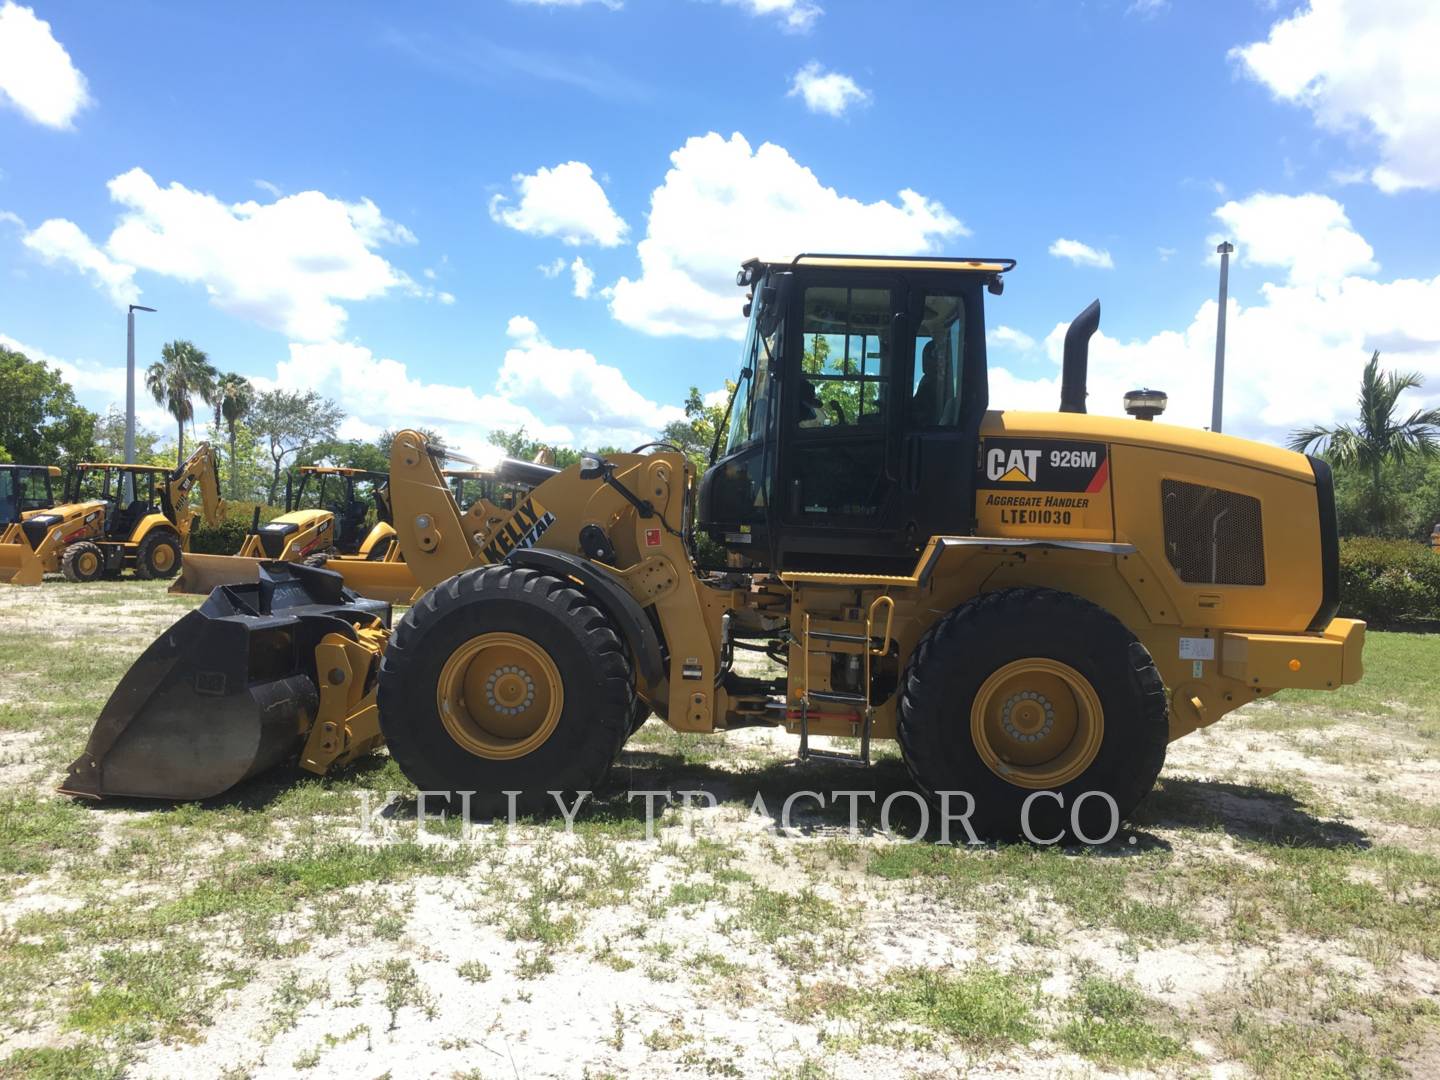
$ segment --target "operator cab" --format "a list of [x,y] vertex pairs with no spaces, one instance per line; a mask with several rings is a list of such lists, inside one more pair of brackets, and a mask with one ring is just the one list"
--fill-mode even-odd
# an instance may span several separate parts
[[391,520],[387,491],[388,473],[368,470],[304,465],[300,470],[300,483],[292,490],[287,489],[286,513],[304,509],[325,510],[335,517],[335,547],[342,552],[352,552],[358,549],[375,522]]
[[973,533],[975,454],[988,400],[983,293],[999,293],[1013,260],[804,255],[785,262],[753,260],[742,267],[736,283],[752,289],[743,358],[718,456],[700,483],[698,525],[749,566],[789,570],[869,567],[873,572],[908,572],[930,535]]
[[163,467],[142,465],[79,463],[71,473],[66,501],[71,504],[95,500],[105,502],[104,535],[106,539],[126,541],[144,517],[160,511],[173,520],[173,511],[169,504],[168,481],[173,471]]
[[47,509],[54,505],[53,479],[60,475],[60,470],[53,466],[40,466],[5,464],[0,466],[0,526],[20,522],[24,513]]

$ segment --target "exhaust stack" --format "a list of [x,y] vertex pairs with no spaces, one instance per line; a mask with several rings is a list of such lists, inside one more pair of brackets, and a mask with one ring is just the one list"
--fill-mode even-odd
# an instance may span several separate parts
[[1060,412],[1086,413],[1086,407],[1089,340],[1098,329],[1101,309],[1099,299],[1095,299],[1071,323],[1064,338]]

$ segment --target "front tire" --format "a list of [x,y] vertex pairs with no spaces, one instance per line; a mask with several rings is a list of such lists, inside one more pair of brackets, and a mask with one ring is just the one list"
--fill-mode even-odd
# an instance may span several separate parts
[[494,566],[463,572],[426,593],[403,617],[383,656],[379,678],[378,701],[381,730],[401,770],[420,790],[451,793],[446,801],[454,812],[464,807],[458,793],[471,790],[470,810],[476,816],[506,815],[509,791],[519,792],[515,805],[520,814],[541,814],[558,808],[550,792],[593,791],[602,784],[627,734],[633,707],[633,678],[625,648],[612,623],[566,580],[529,569]]
[[61,569],[64,576],[73,583],[88,583],[100,579],[104,571],[104,556],[98,545],[88,541],[80,541],[67,547],[61,556]]
[[136,576],[143,579],[164,579],[174,577],[180,569],[182,558],[182,546],[178,536],[165,529],[149,533],[141,542],[137,550],[135,568]]
[[[1015,588],[984,594],[954,610],[933,626],[914,651],[902,681],[897,730],[904,758],[914,780],[933,802],[942,791],[969,791],[976,803],[971,821],[979,835],[1037,841],[1100,839],[1132,811],[1151,788],[1163,764],[1168,740],[1167,702],[1163,682],[1147,650],[1119,620],[1086,599],[1049,589]],[[951,814],[963,808],[963,799],[951,799]]]

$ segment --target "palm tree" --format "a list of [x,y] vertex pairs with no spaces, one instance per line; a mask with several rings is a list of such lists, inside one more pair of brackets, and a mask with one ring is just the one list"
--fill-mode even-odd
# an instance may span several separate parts
[[1320,426],[1292,432],[1289,448],[1303,452],[1314,451],[1327,457],[1338,465],[1358,467],[1368,472],[1370,509],[1379,519],[1387,516],[1382,495],[1382,468],[1387,462],[1402,463],[1413,457],[1428,458],[1440,452],[1440,409],[1416,410],[1403,420],[1396,417],[1397,400],[1404,391],[1421,387],[1424,380],[1418,373],[1381,372],[1378,366],[1380,353],[1376,350],[1364,369],[1359,400],[1359,414],[1355,422],[1332,427]]
[[252,409],[256,396],[253,385],[243,376],[233,372],[220,375],[216,381],[214,397],[215,419],[217,427],[223,421],[227,428],[229,449],[228,462],[230,474],[230,499],[236,499],[239,479],[236,463],[236,449],[237,425]]
[[194,419],[193,397],[198,396],[208,405],[214,405],[217,372],[205,353],[188,340],[176,340],[162,346],[161,360],[151,364],[145,375],[145,384],[157,403],[165,407],[178,423],[177,468],[185,461],[184,442],[185,421]]

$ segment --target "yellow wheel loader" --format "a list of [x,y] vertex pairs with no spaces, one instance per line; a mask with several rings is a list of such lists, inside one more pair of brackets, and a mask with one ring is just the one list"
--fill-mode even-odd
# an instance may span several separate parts
[[[702,478],[675,447],[583,460],[540,483],[495,527],[468,529],[436,458],[419,433],[404,431],[392,443],[390,490],[400,548],[425,592],[393,628],[384,605],[359,599],[328,571],[269,563],[251,583],[218,590],[144,653],[113,694],[62,789],[80,796],[206,797],[291,757],[318,774],[383,742],[417,789],[446,793],[455,810],[484,815],[548,810],[552,792],[597,789],[628,736],[651,710],[677,731],[705,732],[771,724],[797,735],[799,756],[866,764],[875,739],[897,739],[918,791],[990,836],[1102,838],[1152,788],[1170,742],[1281,688],[1333,689],[1361,678],[1364,623],[1338,618],[1338,552],[1331,472],[1323,461],[1225,435],[1085,413],[1088,342],[1100,320],[1095,303],[1067,331],[1059,413],[989,409],[984,304],[1001,290],[1012,260],[804,256],[743,265],[749,325],[730,415]],[[694,561],[693,531],[704,530],[728,551],[727,566],[703,569]],[[767,652],[781,673],[745,676],[733,664],[739,651]],[[821,754],[815,736],[850,736],[855,754]]]
[[39,585],[45,573],[62,572],[70,581],[83,582],[118,576],[129,567],[140,578],[170,578],[179,571],[196,515],[189,507],[190,492],[198,486],[205,520],[214,526],[224,518],[215,451],[202,442],[183,465],[175,469],[152,465],[81,462],[70,471],[63,502],[37,513],[27,513],[16,535],[0,546],[0,576],[8,572],[11,584]]
[[27,518],[54,506],[54,490],[61,475],[59,467],[5,463],[0,465],[0,545],[19,543],[21,535],[20,524]]

